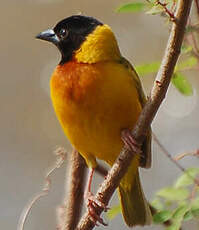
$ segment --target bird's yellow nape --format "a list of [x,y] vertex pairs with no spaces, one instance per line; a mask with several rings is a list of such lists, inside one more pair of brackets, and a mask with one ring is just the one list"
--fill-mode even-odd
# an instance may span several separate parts
[[87,36],[85,41],[82,44],[80,48],[76,51],[74,56],[78,63],[95,63],[103,61],[106,61],[119,60],[121,56],[117,42],[115,37],[111,29],[108,25],[98,25],[94,31]]

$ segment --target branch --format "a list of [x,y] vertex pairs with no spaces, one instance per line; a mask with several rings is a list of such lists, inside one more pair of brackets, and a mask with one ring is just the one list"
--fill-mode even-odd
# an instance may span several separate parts
[[169,158],[169,160],[175,164],[177,168],[178,168],[183,172],[187,171],[186,170],[185,168],[180,165],[176,159],[172,157],[172,156],[167,150],[161,143],[158,139],[154,133],[153,134],[153,138],[157,144],[160,148],[163,153]]
[[187,152],[176,155],[174,158],[175,161],[178,161],[182,159],[187,156],[194,156],[199,157],[199,149],[196,150],[192,152]]
[[199,19],[199,1],[197,0],[195,0],[196,10],[197,8],[197,15]]
[[[198,186],[199,186],[199,181],[198,179],[193,177],[190,173],[187,172],[185,168],[178,163],[178,160],[181,158],[177,159],[179,158],[173,158],[171,155],[166,149],[160,142],[154,133],[153,132],[153,137],[157,144],[160,148],[163,153],[174,163],[177,167],[178,168],[183,172],[187,174],[192,180],[193,178],[194,183]],[[197,151],[193,154],[192,155],[198,156],[199,152],[199,150],[195,150]],[[182,159],[185,155],[184,156],[180,156]]]
[[157,0],[156,4],[162,6],[162,7],[164,10],[167,15],[168,13],[168,17],[169,16],[171,21],[175,21],[175,17],[173,13],[173,12],[170,11],[167,7],[168,4],[167,3],[163,3],[159,1],[161,0]]
[[[179,0],[178,3],[175,15],[176,20],[173,23],[170,35],[165,53],[151,93],[151,97],[150,97],[142,111],[137,123],[132,133],[134,137],[138,142],[138,143],[142,143],[146,133],[161,103],[165,97],[176,63],[180,53],[180,49],[182,44],[183,39],[188,16],[190,11],[191,4],[192,0]],[[95,198],[106,205],[107,205],[110,199],[118,185],[121,179],[124,175],[126,173],[127,169],[130,164],[134,154],[126,149],[123,149],[113,166],[110,170],[106,178],[98,190]],[[77,230],[89,230],[93,229],[95,225],[89,217],[89,213],[87,211],[78,225]],[[102,214],[103,209],[99,207],[96,207],[95,210],[97,214]]]
[[84,181],[86,169],[86,165],[84,160],[76,150],[73,150],[70,161],[71,167],[69,172],[66,177],[69,188],[66,194],[66,197],[64,203],[63,211],[61,211],[61,223],[59,223],[60,227],[61,230],[74,230],[76,227],[80,217],[83,198],[84,185]]

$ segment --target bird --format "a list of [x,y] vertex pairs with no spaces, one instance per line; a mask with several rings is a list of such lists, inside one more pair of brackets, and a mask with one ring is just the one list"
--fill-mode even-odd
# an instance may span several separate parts
[[[61,59],[51,76],[50,85],[51,98],[55,113],[67,138],[68,138],[71,144],[82,156],[85,160],[90,171],[87,193],[92,196],[90,189],[93,172],[97,165],[97,159],[102,160],[112,167],[124,145],[132,147],[138,153],[133,155],[133,159],[118,187],[122,213],[126,224],[131,227],[138,225],[149,225],[151,222],[151,214],[150,209],[142,188],[139,176],[139,167],[148,168],[151,166],[151,131],[149,130],[144,136],[143,144],[139,147],[131,135],[130,131],[134,126],[141,112],[146,100],[139,77],[130,62],[122,56],[115,36],[111,28],[107,25],[92,17],[81,15],[72,15],[58,22],[53,29],[46,30],[38,34],[36,38],[53,43],[61,53]],[[93,219],[102,223],[102,219],[93,213]]]

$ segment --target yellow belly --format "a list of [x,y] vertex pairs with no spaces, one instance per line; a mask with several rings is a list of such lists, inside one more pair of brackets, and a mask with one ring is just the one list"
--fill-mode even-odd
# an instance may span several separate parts
[[92,64],[79,64],[72,62],[56,68],[51,79],[51,97],[56,114],[61,124],[66,135],[74,147],[80,152],[87,162],[88,166],[95,167],[96,163],[95,158],[101,159],[112,165],[119,153],[123,145],[120,135],[123,128],[133,128],[141,110],[141,106],[139,100],[137,91],[134,84],[132,73],[121,64],[113,62]]

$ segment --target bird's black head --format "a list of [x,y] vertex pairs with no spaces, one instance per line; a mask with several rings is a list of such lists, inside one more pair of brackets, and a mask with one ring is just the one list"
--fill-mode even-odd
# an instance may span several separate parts
[[62,57],[60,64],[63,64],[68,61],[72,58],[73,52],[80,48],[81,45],[86,38],[88,34],[89,34],[96,29],[95,28],[99,25],[103,25],[103,24],[94,18],[80,15],[76,15],[69,17],[61,21],[52,29],[47,30],[37,35],[36,38],[44,40],[51,42],[57,46],[61,53]]

